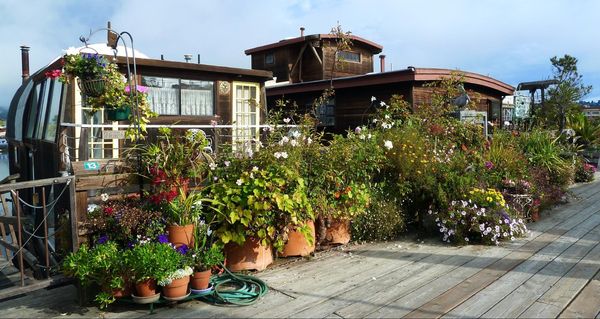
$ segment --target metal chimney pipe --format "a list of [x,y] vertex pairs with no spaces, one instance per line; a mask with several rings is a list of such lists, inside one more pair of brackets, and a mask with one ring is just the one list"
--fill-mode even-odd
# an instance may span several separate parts
[[380,56],[379,54],[380,62],[380,72],[385,72],[385,58],[386,56],[382,54]]
[[300,36],[303,37],[304,37],[304,33],[305,29],[304,27],[300,27]]
[[201,64],[201,55],[199,54],[197,54],[197,64]]
[[20,46],[21,51],[22,67],[22,82],[24,82],[28,79],[30,75],[29,60],[29,53],[30,47],[23,45],[24,46]]
[[185,61],[189,63],[190,62],[192,58],[192,54],[184,54],[184,57]]

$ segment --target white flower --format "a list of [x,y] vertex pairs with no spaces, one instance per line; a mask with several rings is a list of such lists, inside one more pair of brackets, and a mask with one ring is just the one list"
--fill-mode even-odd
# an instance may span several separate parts
[[382,101],[380,102],[380,106],[383,106],[381,107],[385,106],[387,108],[388,107],[386,103]]
[[292,140],[290,143],[292,147],[298,146],[297,145],[297,140]]
[[288,156],[287,152],[281,152],[281,157],[284,157],[282,158],[287,159],[288,157]]
[[389,150],[393,148],[393,145],[391,141],[387,140],[385,140],[384,143],[384,147],[388,149]]
[[287,143],[289,142],[289,138],[286,136],[285,136],[281,139],[280,143],[283,144]]
[[360,127],[356,127],[354,131],[356,135],[357,134],[360,134],[362,130],[362,128]]
[[100,196],[102,201],[104,202],[108,201],[109,197],[110,196],[106,193],[102,193]]
[[216,122],[218,121],[212,120],[211,119],[210,124],[213,128],[216,127],[218,123]]
[[379,121],[377,119],[373,119],[372,121],[373,123],[377,123]]
[[371,139],[372,137],[373,136],[369,133],[367,136],[368,139]]
[[211,163],[210,162],[209,167],[211,170],[215,170],[217,168],[217,164],[213,163]]
[[259,170],[260,169],[256,166],[253,166],[252,171],[255,172]]
[[467,237],[466,237],[463,239],[467,242],[469,242],[469,238]]
[[298,130],[295,130],[291,132],[291,135],[292,137],[297,139],[298,138],[302,135],[301,134]]
[[95,204],[89,204],[87,208],[88,213],[91,213],[95,211],[99,206]]
[[216,176],[214,176],[213,179],[213,181],[218,181],[218,177]]
[[230,165],[230,161],[224,161],[224,165],[227,167],[231,166]]
[[387,113],[384,117],[385,119],[389,119],[390,117],[389,113],[388,115]]
[[312,142],[312,139],[309,137],[307,140],[307,144],[309,144],[309,146]]
[[372,102],[376,101],[376,97],[374,96],[371,97],[371,102]]
[[289,118],[284,118],[283,121],[287,124],[292,120]]
[[236,182],[237,185],[240,186],[243,184],[243,180],[242,179],[238,179]]
[[365,140],[366,136],[364,134],[360,134],[359,137],[360,138],[358,139]]
[[392,124],[385,122],[383,124],[382,122],[382,126],[384,129],[388,129],[392,128]]

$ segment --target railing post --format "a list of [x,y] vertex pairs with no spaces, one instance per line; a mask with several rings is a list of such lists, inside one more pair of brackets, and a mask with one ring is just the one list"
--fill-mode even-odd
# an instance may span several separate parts
[[43,217],[44,237],[45,255],[46,277],[49,278],[50,276],[50,271],[49,273],[50,266],[49,251],[48,236],[47,215],[48,217],[47,211],[46,200],[45,187],[42,187],[42,197]]
[[75,180],[75,176],[71,176],[69,182],[70,211],[71,231],[72,248],[72,252],[78,251],[79,246],[79,231],[77,214],[76,195]]
[[18,232],[19,254],[19,267],[20,275],[21,287],[24,287],[24,270],[23,255],[23,251],[24,247],[22,241],[22,231],[21,216],[20,218],[21,212],[20,205],[19,201],[20,201],[19,191],[16,191],[16,203],[17,223]]

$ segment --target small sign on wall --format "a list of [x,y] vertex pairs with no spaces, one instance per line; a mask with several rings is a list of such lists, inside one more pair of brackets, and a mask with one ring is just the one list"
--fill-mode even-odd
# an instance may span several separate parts
[[121,130],[105,130],[103,131],[102,132],[102,138],[105,139],[125,139],[125,131]]
[[84,170],[99,170],[100,168],[100,164],[99,162],[87,161],[83,163]]

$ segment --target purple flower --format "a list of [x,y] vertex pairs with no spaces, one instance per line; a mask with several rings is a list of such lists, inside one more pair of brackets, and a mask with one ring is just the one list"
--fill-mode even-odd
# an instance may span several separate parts
[[104,244],[109,240],[108,235],[104,235],[100,237],[99,237],[97,241],[98,244]]
[[132,249],[134,247],[134,243],[130,241],[130,242],[127,243],[127,248]]
[[486,169],[490,170],[494,168],[494,164],[490,161],[486,161],[485,164]]
[[187,253],[189,250],[188,246],[185,244],[183,244],[177,248],[176,249],[179,253],[183,255],[187,254]]
[[168,236],[166,234],[162,234],[158,236],[157,239],[159,243],[168,243]]

